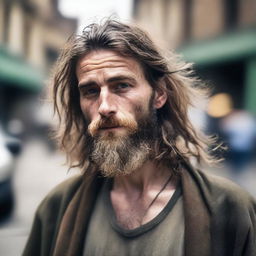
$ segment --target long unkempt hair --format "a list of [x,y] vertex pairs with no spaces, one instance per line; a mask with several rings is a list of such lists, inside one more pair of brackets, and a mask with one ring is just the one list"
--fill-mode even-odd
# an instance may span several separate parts
[[166,92],[167,96],[167,100],[165,104],[162,108],[157,110],[157,118],[159,123],[160,133],[159,139],[156,141],[154,149],[155,154],[154,159],[159,162],[167,164],[174,169],[181,161],[189,161],[194,158],[199,163],[205,162],[209,164],[217,161],[208,153],[208,145],[214,141],[194,128],[189,119],[188,114],[189,107],[193,105],[194,99],[204,94],[201,84],[194,76],[190,65],[181,61],[179,57],[173,53],[168,53],[168,57],[163,56],[146,33],[138,27],[132,25],[124,24],[118,21],[109,19],[100,24],[96,23],[91,24],[84,29],[81,35],[76,35],[69,39],[58,60],[54,72],[52,81],[54,110],[57,112],[59,119],[59,126],[57,129],[57,138],[61,149],[65,151],[68,161],[70,167],[79,167],[84,171],[88,165],[89,154],[87,128],[80,106],[80,98],[78,88],[78,81],[76,75],[76,68],[77,60],[81,57],[92,51],[99,49],[105,49],[115,51],[121,55],[133,58],[139,62],[144,72],[145,77],[154,90],[162,90]]

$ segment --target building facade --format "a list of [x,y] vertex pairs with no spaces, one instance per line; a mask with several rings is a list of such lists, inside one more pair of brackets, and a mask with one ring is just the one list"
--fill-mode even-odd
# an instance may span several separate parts
[[177,49],[184,57],[187,60],[195,63],[195,67],[201,77],[210,81],[215,93],[227,93],[232,97],[234,108],[243,109],[256,114],[256,16],[256,0],[157,0],[134,0],[134,20],[150,32],[159,41],[161,46],[168,49]]
[[[35,103],[36,97],[42,90],[48,77],[49,71],[58,56],[60,50],[63,46],[70,35],[76,32],[78,20],[64,17],[58,10],[58,0],[0,0],[0,118],[1,126],[8,126],[8,123],[13,120],[18,120],[28,126],[31,121],[31,116],[36,115],[33,113],[33,107]],[[29,130],[27,126],[25,130]]]

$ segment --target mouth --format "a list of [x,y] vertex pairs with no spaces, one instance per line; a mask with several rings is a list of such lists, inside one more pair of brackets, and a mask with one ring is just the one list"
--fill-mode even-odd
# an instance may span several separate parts
[[101,127],[100,130],[107,130],[120,128],[122,127],[118,126],[103,126],[105,127]]

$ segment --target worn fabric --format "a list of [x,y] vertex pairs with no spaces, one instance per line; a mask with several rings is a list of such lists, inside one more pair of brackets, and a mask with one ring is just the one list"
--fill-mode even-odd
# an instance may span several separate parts
[[[249,194],[239,187],[226,179],[210,175],[197,170],[192,169],[189,165],[184,164],[184,168],[181,172],[181,180],[185,226],[185,256],[252,256],[256,255],[256,205],[255,201]],[[84,176],[78,176],[68,180],[56,187],[43,201],[40,205],[36,213],[33,226],[23,256],[76,256],[83,255],[84,243],[92,211],[104,178],[94,177],[90,180]]]
[[85,247],[83,255],[112,256],[118,255],[129,256],[167,256],[171,255],[180,256],[184,256],[184,227],[183,204],[180,187],[179,186],[167,204],[157,216],[147,223],[137,228],[128,230],[119,225],[115,217],[115,213],[111,203],[109,183],[105,183],[100,193],[91,217],[85,243]]

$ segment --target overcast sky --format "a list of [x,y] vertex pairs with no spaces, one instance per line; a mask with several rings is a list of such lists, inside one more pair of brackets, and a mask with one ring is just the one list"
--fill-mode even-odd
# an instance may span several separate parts
[[118,16],[121,20],[126,21],[130,20],[132,9],[132,0],[59,0],[59,9],[63,15],[71,17],[77,17],[79,20],[79,26],[78,31],[81,31],[85,25],[93,21],[99,20],[104,17],[112,15]]

